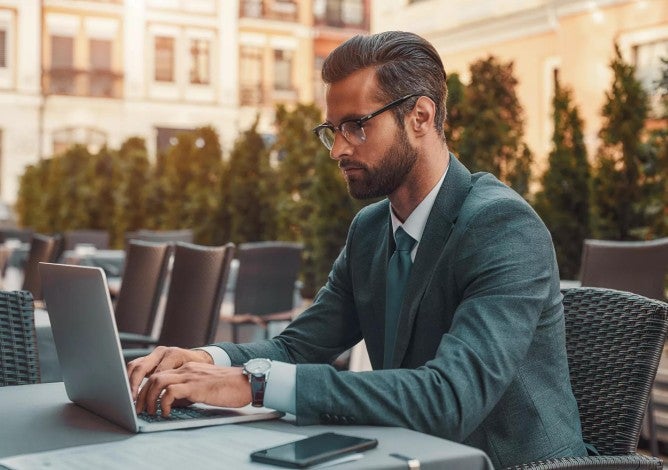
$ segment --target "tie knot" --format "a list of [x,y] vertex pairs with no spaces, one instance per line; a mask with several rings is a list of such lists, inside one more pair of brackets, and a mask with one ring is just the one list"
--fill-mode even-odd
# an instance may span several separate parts
[[416,241],[408,234],[404,231],[402,227],[400,227],[395,231],[394,238],[395,236],[396,250],[399,251],[411,251]]

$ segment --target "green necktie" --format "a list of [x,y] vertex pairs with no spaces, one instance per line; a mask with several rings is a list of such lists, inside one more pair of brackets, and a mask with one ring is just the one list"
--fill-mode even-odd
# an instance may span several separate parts
[[396,244],[396,250],[391,257],[388,265],[386,291],[386,310],[385,327],[384,360],[383,362],[384,368],[391,368],[393,360],[394,347],[396,340],[399,314],[400,314],[405,287],[409,277],[412,264],[411,255],[411,251],[416,241],[399,226],[394,235]]

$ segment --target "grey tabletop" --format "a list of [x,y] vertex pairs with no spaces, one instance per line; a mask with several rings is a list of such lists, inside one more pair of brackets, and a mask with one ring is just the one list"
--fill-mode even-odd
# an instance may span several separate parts
[[[0,388],[0,414],[2,421],[0,428],[0,458],[43,451],[61,449],[84,445],[106,443],[121,447],[131,439],[151,439],[152,434],[135,435],[75,405],[68,400],[63,382],[45,384],[14,386]],[[447,469],[486,470],[492,468],[487,456],[480,450],[428,435],[401,428],[362,426],[297,426],[288,418],[278,420],[239,425],[251,430],[257,428],[280,432],[309,435],[330,431],[379,439],[378,447],[364,453],[364,459],[339,465],[335,468],[403,469],[408,467],[407,463],[389,455],[396,452],[421,461],[421,469]],[[216,432],[215,427],[184,432]],[[155,464],[156,455],[151,455],[151,463]],[[193,462],[192,469],[197,468],[197,463]],[[169,468],[169,462],[165,462],[165,468]]]

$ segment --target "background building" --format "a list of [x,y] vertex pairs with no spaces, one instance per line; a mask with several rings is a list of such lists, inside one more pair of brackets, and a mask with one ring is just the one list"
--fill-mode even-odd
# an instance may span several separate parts
[[515,74],[519,81],[517,92],[526,114],[525,138],[536,157],[535,177],[543,171],[552,138],[552,100],[554,88],[554,78],[558,75],[561,83],[573,88],[575,99],[585,123],[585,133],[590,157],[597,147],[597,133],[601,126],[600,112],[605,99],[604,92],[610,89],[612,73],[609,67],[617,42],[625,60],[637,66],[639,77],[657,105],[658,101],[654,83],[661,73],[661,57],[668,58],[668,3],[664,0],[518,0],[501,2],[492,0],[375,0],[372,9],[372,31],[397,29],[413,31],[429,39],[441,54],[447,73],[458,72],[466,83],[469,79],[469,64],[491,54],[504,61],[513,61]]
[[104,145],[117,147],[130,136],[144,137],[152,157],[175,143],[178,133],[210,124],[218,131],[224,150],[229,150],[240,131],[247,129],[258,117],[260,133],[272,136],[275,104],[311,103],[323,95],[317,68],[326,52],[353,34],[369,30],[369,0],[0,0],[0,201],[14,202],[19,179],[26,165],[55,154],[75,143],[87,145],[92,152]]

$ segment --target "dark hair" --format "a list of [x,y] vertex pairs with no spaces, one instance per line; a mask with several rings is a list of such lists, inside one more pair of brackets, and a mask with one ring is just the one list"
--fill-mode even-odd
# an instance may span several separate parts
[[[398,31],[389,31],[371,35],[358,35],[348,40],[333,50],[323,63],[322,79],[328,85],[344,79],[356,71],[371,67],[376,68],[376,78],[379,85],[378,99],[388,102],[408,94],[414,93],[431,98],[436,105],[435,127],[442,136],[446,114],[446,99],[447,95],[446,74],[440,56],[432,45],[423,38],[413,33]],[[395,109],[394,114],[400,124],[406,112],[412,109],[417,98],[413,98]]]

